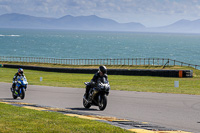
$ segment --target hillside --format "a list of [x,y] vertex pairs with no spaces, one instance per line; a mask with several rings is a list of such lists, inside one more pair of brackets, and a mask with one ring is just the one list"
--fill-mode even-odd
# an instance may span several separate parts
[[181,33],[200,33],[200,19],[192,21],[183,19],[169,25],[160,27],[145,27],[143,24],[134,22],[126,23],[119,23],[111,19],[103,18],[101,18],[95,15],[85,16],[75,16],[67,15],[60,18],[52,18],[38,17],[21,14],[13,13],[9,14],[5,14],[0,16],[0,28],[11,28],[42,29],[56,29],[77,30],[88,30],[109,31],[122,31],[143,32],[160,32]]
[[116,31],[140,31],[145,29],[145,26],[139,23],[133,23],[135,22],[129,23],[119,23],[113,20],[109,19],[101,18],[94,15],[88,16],[78,16],[76,17],[68,15],[62,17],[57,19],[58,18],[47,18],[37,17],[26,15],[13,13],[11,14],[5,14],[0,16],[0,28],[22,28],[41,29],[60,29],[79,30],[97,30]]

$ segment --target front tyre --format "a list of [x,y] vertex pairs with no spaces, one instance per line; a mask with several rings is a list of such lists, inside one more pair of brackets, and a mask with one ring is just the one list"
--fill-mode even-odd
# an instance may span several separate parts
[[21,89],[20,98],[23,99],[24,99],[25,95],[25,90],[23,89]]
[[104,95],[100,95],[99,98],[99,108],[100,110],[104,110],[106,108],[107,104],[107,97]]
[[88,109],[92,106],[91,105],[86,98],[86,94],[84,94],[83,99],[83,106],[87,109]]

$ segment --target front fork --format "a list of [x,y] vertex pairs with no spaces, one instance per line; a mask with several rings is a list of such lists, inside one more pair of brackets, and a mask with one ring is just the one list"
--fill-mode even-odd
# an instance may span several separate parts
[[98,106],[103,106],[103,104],[104,104],[102,100],[103,100],[103,98],[105,95],[104,94],[100,94],[98,97]]
[[98,97],[98,103],[100,107],[101,105],[102,96],[100,94]]

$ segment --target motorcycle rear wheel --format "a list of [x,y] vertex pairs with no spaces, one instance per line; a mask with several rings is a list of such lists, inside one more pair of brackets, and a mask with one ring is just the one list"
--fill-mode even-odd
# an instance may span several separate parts
[[15,95],[15,91],[12,91],[12,93],[13,99],[17,99],[17,96]]
[[89,109],[91,106],[90,102],[89,104],[88,101],[86,99],[86,94],[84,94],[83,101],[83,106],[87,109]]

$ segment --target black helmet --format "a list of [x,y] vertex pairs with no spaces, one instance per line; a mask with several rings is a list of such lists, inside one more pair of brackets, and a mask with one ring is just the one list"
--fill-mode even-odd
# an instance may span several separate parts
[[23,74],[23,70],[24,69],[20,68],[18,69],[18,73]]
[[104,66],[100,66],[99,69],[99,71],[103,73],[104,74],[108,73],[107,72],[107,68]]

